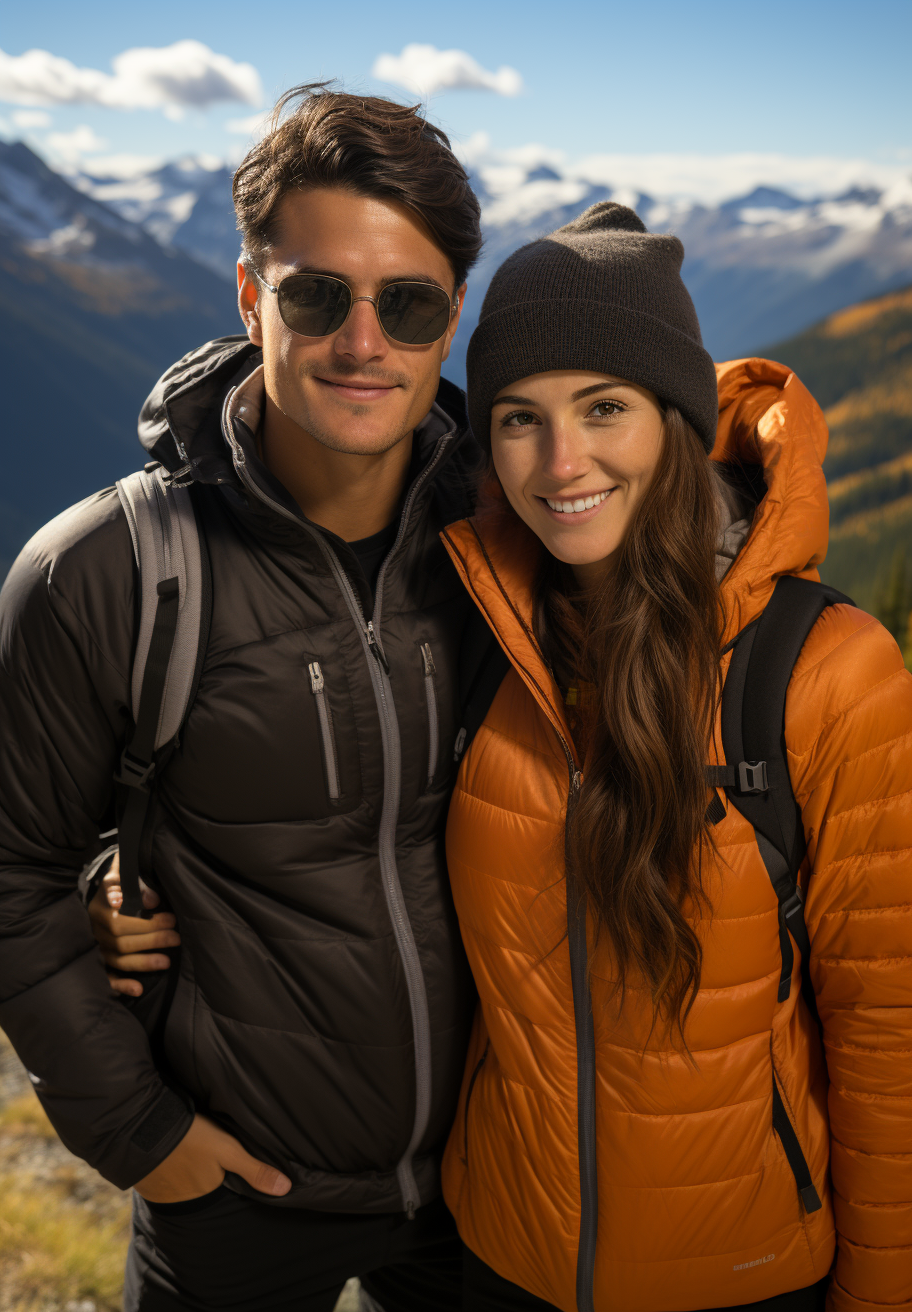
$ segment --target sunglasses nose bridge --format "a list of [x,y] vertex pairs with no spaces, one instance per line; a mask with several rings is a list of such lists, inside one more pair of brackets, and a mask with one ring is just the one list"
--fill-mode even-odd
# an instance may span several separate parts
[[[342,349],[347,354],[352,344],[352,332],[359,343],[355,353],[377,354],[379,340],[389,341],[389,337],[380,321],[378,302],[374,296],[353,296],[351,294],[344,320],[327,335],[337,338],[337,349]],[[368,302],[372,305],[374,312],[370,317],[375,327],[369,328],[366,323],[359,324],[351,319],[357,302]]]

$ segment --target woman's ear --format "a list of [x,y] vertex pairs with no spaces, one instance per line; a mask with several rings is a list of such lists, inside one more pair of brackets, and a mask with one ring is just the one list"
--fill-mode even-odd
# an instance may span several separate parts
[[237,265],[238,297],[239,312],[250,340],[254,345],[262,347],[263,343],[262,329],[259,316],[259,289],[256,278],[246,269],[243,263],[239,261]]

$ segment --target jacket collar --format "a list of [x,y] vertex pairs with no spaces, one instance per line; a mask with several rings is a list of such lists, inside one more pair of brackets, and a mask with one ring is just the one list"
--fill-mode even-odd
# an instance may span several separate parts
[[[284,511],[299,519],[301,528],[312,529],[284,488],[257,459],[253,437],[257,426],[255,414],[239,414],[241,404],[252,404],[262,393],[262,352],[243,335],[212,340],[181,359],[163,375],[144,404],[139,421],[140,440],[150,455],[172,472],[189,465],[194,482],[231,485],[233,514],[245,514],[238,468],[238,453],[249,460],[257,490],[283,507],[283,515],[267,510],[265,500],[257,507],[248,507],[259,531],[284,540],[301,536]],[[416,455],[412,466],[415,476],[430,463],[445,435],[449,439],[435,464],[432,483],[450,480],[458,509],[452,519],[471,507],[471,472],[477,463],[477,446],[467,428],[464,394],[447,380],[441,379],[435,403],[426,420],[416,429]]]

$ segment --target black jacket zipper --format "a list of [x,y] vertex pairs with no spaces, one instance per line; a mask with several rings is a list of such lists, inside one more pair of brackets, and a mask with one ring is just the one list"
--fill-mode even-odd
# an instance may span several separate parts
[[432,787],[436,776],[439,751],[439,721],[437,696],[435,679],[436,669],[430,645],[425,642],[420,645],[423,665],[425,690],[428,715],[429,741],[427,788]]
[[308,667],[312,693],[315,697],[324,752],[324,757],[327,779],[328,794],[331,800],[338,800],[341,794],[336,750],[330,709],[326,695],[324,676],[319,662],[311,662]]

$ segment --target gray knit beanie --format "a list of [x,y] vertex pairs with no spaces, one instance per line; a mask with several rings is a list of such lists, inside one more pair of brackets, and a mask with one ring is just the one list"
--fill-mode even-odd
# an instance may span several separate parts
[[702,439],[708,452],[714,445],[718,412],[717,384],[713,362],[703,347],[695,308],[679,274],[685,251],[675,236],[650,234],[633,210],[612,202],[600,202],[560,229],[515,251],[500,267],[491,281],[467,352],[468,406],[473,433],[486,448],[489,444],[491,406],[497,393],[506,385],[535,374],[560,369],[604,371],[649,389],[663,402],[677,407]]

